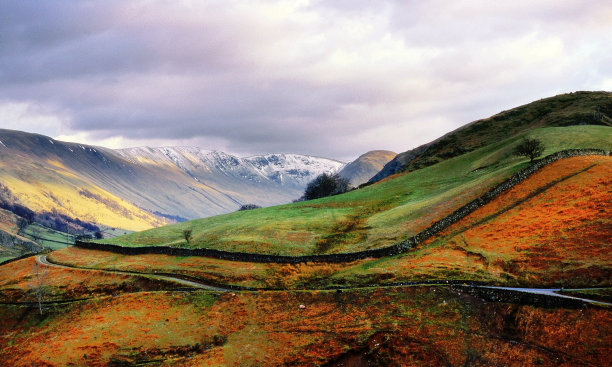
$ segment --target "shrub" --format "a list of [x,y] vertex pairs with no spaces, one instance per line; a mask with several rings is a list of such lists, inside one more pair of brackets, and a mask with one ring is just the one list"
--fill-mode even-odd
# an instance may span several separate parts
[[237,210],[240,211],[251,210],[261,208],[261,206],[254,204],[244,204]]

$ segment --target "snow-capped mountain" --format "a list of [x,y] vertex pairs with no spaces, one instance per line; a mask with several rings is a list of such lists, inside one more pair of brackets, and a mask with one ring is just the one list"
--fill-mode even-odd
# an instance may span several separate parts
[[203,150],[197,147],[163,147],[157,148],[139,147],[115,150],[120,156],[134,164],[148,166],[158,166],[175,167],[199,182],[223,182],[230,180],[236,183],[242,182],[251,185],[279,186],[286,190],[292,188],[303,191],[307,183],[322,173],[335,173],[344,167],[345,163],[334,160],[295,154],[273,154],[254,156],[242,158],[218,151]]
[[135,148],[116,150],[82,144],[61,142],[42,135],[0,129],[0,181],[26,206],[36,211],[58,210],[61,214],[123,229],[139,229],[159,225],[160,219],[192,219],[235,211],[243,204],[255,204],[265,206],[287,203],[301,196],[307,183],[322,173],[335,173],[345,165],[335,160],[292,154],[273,154],[243,158],[220,152],[191,147]]

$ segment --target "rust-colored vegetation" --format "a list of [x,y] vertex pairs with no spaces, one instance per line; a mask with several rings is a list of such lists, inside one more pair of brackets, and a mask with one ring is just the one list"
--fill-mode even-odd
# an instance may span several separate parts
[[0,364],[15,366],[46,365],[126,365],[151,362],[185,366],[218,365],[238,366],[319,365],[327,363],[418,366],[423,365],[549,365],[573,366],[577,364],[606,365],[611,341],[612,313],[604,309],[550,309],[485,302],[447,287],[407,287],[371,290],[290,292],[192,293],[164,292],[128,294],[61,306],[43,317],[17,306],[0,306]]
[[205,283],[221,285],[232,285],[241,287],[286,289],[287,288],[306,288],[325,283],[325,279],[347,267],[362,263],[364,261],[358,261],[346,264],[309,263],[291,264],[272,264],[222,260],[204,257],[183,257],[163,255],[123,255],[107,252],[71,247],[56,251],[47,256],[50,260],[59,264],[83,268],[137,272],[145,274],[172,274],[200,280]]
[[158,289],[173,289],[178,288],[177,284],[142,277],[104,272],[59,268],[39,264],[34,256],[4,265],[0,267],[0,302],[37,302],[35,295],[37,288],[43,288],[44,293],[43,302],[64,301],[96,297],[104,295],[113,295],[125,292],[134,292]]
[[53,253],[51,258],[59,262],[73,265],[147,272],[166,272],[185,275],[217,284],[229,284],[260,288],[317,288],[333,285],[362,285],[404,281],[458,279],[488,282],[494,284],[579,287],[592,286],[610,286],[612,277],[612,239],[611,207],[612,157],[588,156],[561,160],[545,168],[436,236],[403,255],[391,258],[369,259],[342,264],[301,264],[291,265],[236,262],[196,257],[186,258],[158,255],[126,256],[81,249],[66,249]]

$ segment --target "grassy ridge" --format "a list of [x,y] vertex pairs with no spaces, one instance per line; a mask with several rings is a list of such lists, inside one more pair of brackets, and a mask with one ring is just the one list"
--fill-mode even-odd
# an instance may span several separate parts
[[[612,128],[604,126],[573,126],[538,129],[506,139],[471,152],[407,174],[394,176],[380,183],[342,195],[317,200],[206,218],[131,234],[106,241],[111,243],[128,246],[151,245],[164,245],[188,247],[203,247],[234,251],[290,255],[348,252],[385,246],[417,233],[433,222],[443,217],[527,165],[526,160],[512,156],[512,150],[517,141],[525,135],[541,139],[546,147],[544,155],[571,148],[591,148],[612,149]],[[188,245],[182,235],[185,229],[193,230],[193,238]]]
[[394,160],[400,164],[399,171],[413,171],[468,152],[536,128],[578,125],[595,125],[612,126],[612,92],[576,92],[556,96],[543,99],[499,113],[491,117],[475,121],[447,134],[429,145],[426,149],[420,152],[410,151],[399,154]]

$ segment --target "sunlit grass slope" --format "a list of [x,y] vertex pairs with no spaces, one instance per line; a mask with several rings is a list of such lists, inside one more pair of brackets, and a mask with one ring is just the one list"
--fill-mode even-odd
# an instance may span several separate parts
[[[386,246],[413,235],[483,193],[491,187],[529,164],[526,160],[512,155],[513,148],[521,137],[528,136],[541,139],[546,147],[544,155],[571,148],[591,148],[612,149],[612,127],[590,125],[536,129],[498,142],[465,154],[413,172],[388,178],[383,182],[342,195],[316,200],[201,219],[131,234],[113,239],[108,242],[127,246],[160,245],[213,248],[230,251],[293,255],[348,252]],[[183,235],[184,229],[191,229],[193,238],[188,244]]]
[[96,186],[78,172],[70,170],[57,161],[36,162],[29,158],[18,159],[13,157],[0,162],[0,180],[23,205],[36,212],[55,211],[70,217],[111,227],[135,230],[143,230],[166,223],[153,215],[118,197]]

